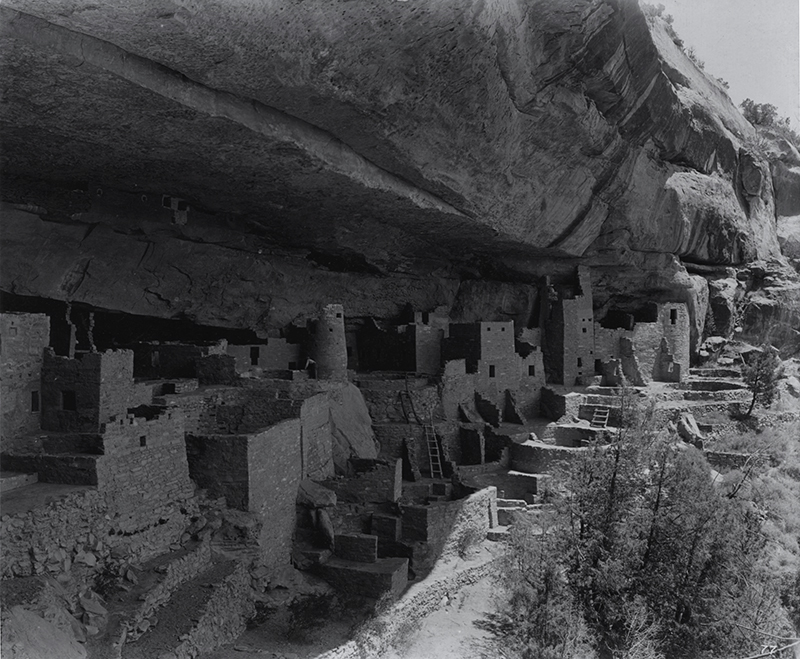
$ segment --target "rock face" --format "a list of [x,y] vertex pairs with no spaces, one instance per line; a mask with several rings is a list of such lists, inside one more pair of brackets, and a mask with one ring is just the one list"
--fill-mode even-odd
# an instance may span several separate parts
[[694,346],[702,335],[707,291],[682,264],[739,266],[754,260],[780,258],[779,230],[785,250],[792,251],[799,162],[790,146],[768,159],[753,148],[755,134],[719,85],[699,70],[671,40],[659,18],[649,24],[634,0],[504,0],[496,3],[450,0],[429,6],[403,2],[214,3],[200,10],[194,2],[171,0],[144,5],[117,0],[96,4],[78,0],[9,0],[1,9],[4,80],[4,199],[12,205],[3,224],[2,290],[19,295],[81,302],[100,308],[265,332],[308,317],[320,299],[342,302],[349,316],[395,317],[407,301],[420,310],[445,306],[466,319],[479,311],[523,324],[535,313],[537,277],[572,273],[577,262],[592,266],[601,286],[594,298],[601,307],[635,305],[656,295],[688,302],[692,313]]

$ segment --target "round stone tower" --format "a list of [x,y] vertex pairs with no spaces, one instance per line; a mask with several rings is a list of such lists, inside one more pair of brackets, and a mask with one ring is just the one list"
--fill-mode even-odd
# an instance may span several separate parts
[[311,326],[312,336],[311,356],[316,363],[316,370],[317,378],[323,380],[347,380],[347,352],[344,321],[344,312],[341,304],[330,304],[323,307],[319,317]]

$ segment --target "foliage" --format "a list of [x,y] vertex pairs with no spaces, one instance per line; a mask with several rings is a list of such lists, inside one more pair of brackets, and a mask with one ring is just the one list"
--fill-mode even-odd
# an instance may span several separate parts
[[789,117],[779,117],[777,107],[768,103],[759,104],[748,98],[740,104],[743,116],[753,125],[774,130],[792,143],[795,147],[800,148],[800,135],[792,129]]
[[772,404],[777,392],[778,381],[782,374],[781,362],[777,352],[770,346],[764,345],[756,357],[743,368],[743,380],[752,394],[751,404],[744,417],[750,417],[757,402],[766,407]]
[[664,20],[665,28],[672,40],[679,48],[683,49],[684,43],[677,34],[673,26],[674,18],[671,14],[664,14],[665,6],[662,4],[654,5],[647,3],[640,3],[641,8],[648,22],[653,23],[657,19]]
[[691,46],[684,52],[687,56],[699,69],[704,70],[705,66],[705,62],[699,59],[693,46]]
[[[792,597],[764,559],[768,537],[762,532],[763,511],[740,487],[733,491],[713,483],[703,454],[666,433],[654,432],[652,419],[644,415],[636,432],[620,434],[610,446],[593,445],[555,480],[553,513],[538,536],[527,526],[513,532],[508,550],[509,569],[503,583],[504,598],[486,627],[500,638],[513,639],[517,657],[586,657],[590,643],[600,656],[618,659],[655,659],[659,657],[730,657],[758,650],[765,634],[785,634],[791,631],[781,595],[787,603]],[[581,631],[566,638],[564,628]]]

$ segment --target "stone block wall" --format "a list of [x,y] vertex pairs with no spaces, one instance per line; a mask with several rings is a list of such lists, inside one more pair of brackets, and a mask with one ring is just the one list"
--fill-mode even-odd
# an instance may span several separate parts
[[441,370],[441,353],[444,334],[444,330],[429,325],[417,324],[412,326],[414,333],[415,357],[415,372],[418,373],[432,375],[438,375]]
[[362,394],[369,410],[373,423],[417,423],[417,416],[424,423],[429,422],[431,413],[435,411],[439,404],[440,398],[437,386],[430,386],[409,389],[410,405],[405,394],[406,389],[404,381],[396,381],[395,386],[384,388],[362,388]]
[[128,533],[137,532],[157,524],[173,515],[176,508],[182,507],[195,493],[190,479],[184,440],[183,417],[178,410],[169,410],[150,420],[128,416],[116,422],[106,424],[103,435],[104,455],[97,460],[97,486],[99,491],[105,494],[116,517],[117,532]]
[[41,385],[41,371],[44,349],[48,346],[50,338],[49,318],[43,314],[2,313],[0,317],[0,399],[2,403],[2,417],[0,421],[0,437],[5,451],[24,449],[24,435],[40,429],[42,404]]
[[371,467],[352,476],[329,479],[321,482],[323,486],[335,492],[340,503],[372,503],[395,502],[400,499],[402,492],[402,461],[398,459],[387,462],[377,461],[371,461]]
[[449,421],[463,421],[459,412],[459,406],[464,406],[468,409],[472,409],[474,405],[475,388],[474,375],[467,373],[465,359],[446,362],[443,373],[441,399],[445,416]]
[[199,345],[172,343],[145,343],[133,345],[134,357],[134,375],[139,378],[157,379],[196,378],[195,361],[199,358],[216,354],[227,354],[227,343],[224,339],[216,343],[205,345]]
[[185,440],[189,472],[191,477],[199,487],[207,490],[211,498],[225,497],[228,506],[240,510],[248,510],[248,487],[249,483],[248,462],[248,437],[244,435],[211,435],[203,436],[187,435]]
[[341,304],[329,304],[323,308],[318,319],[311,325],[312,339],[311,354],[316,363],[317,377],[322,380],[347,380],[347,350],[344,323],[344,311]]
[[44,351],[42,369],[42,429],[66,432],[97,432],[100,425],[115,417],[124,416],[134,392],[132,352],[127,350],[112,350],[101,353],[87,353],[75,359],[57,356],[50,348]]
[[240,345],[227,345],[227,353],[235,358],[237,373],[244,373],[257,369],[265,371],[290,370],[296,370],[305,368],[305,360],[301,344],[289,343],[285,338],[269,338],[265,344]]

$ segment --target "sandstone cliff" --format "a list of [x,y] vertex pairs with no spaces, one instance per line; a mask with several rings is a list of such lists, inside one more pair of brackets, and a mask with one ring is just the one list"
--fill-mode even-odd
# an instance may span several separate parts
[[[473,280],[481,280],[487,314],[523,321],[540,274],[567,275],[580,262],[593,266],[599,310],[663,296],[686,300],[692,309],[694,346],[702,334],[709,294],[707,281],[737,276],[725,270],[757,262],[781,271],[781,293],[762,293],[791,318],[796,286],[781,265],[781,247],[795,259],[799,190],[797,151],[786,145],[770,153],[716,81],[695,67],[656,19],[649,23],[634,0],[539,0],[331,3],[326,0],[196,3],[189,0],[88,3],[83,0],[9,0],[2,9],[3,76],[10,84],[2,111],[7,210],[3,223],[2,290],[18,295],[84,302],[99,308],[162,317],[187,317],[200,324],[266,330],[308,317],[320,299],[341,299],[349,316],[394,316],[407,301],[421,309],[475,305]],[[187,200],[190,211],[176,224],[161,195]],[[502,291],[514,289],[501,310],[486,290]],[[763,281],[743,275],[740,299]]]

